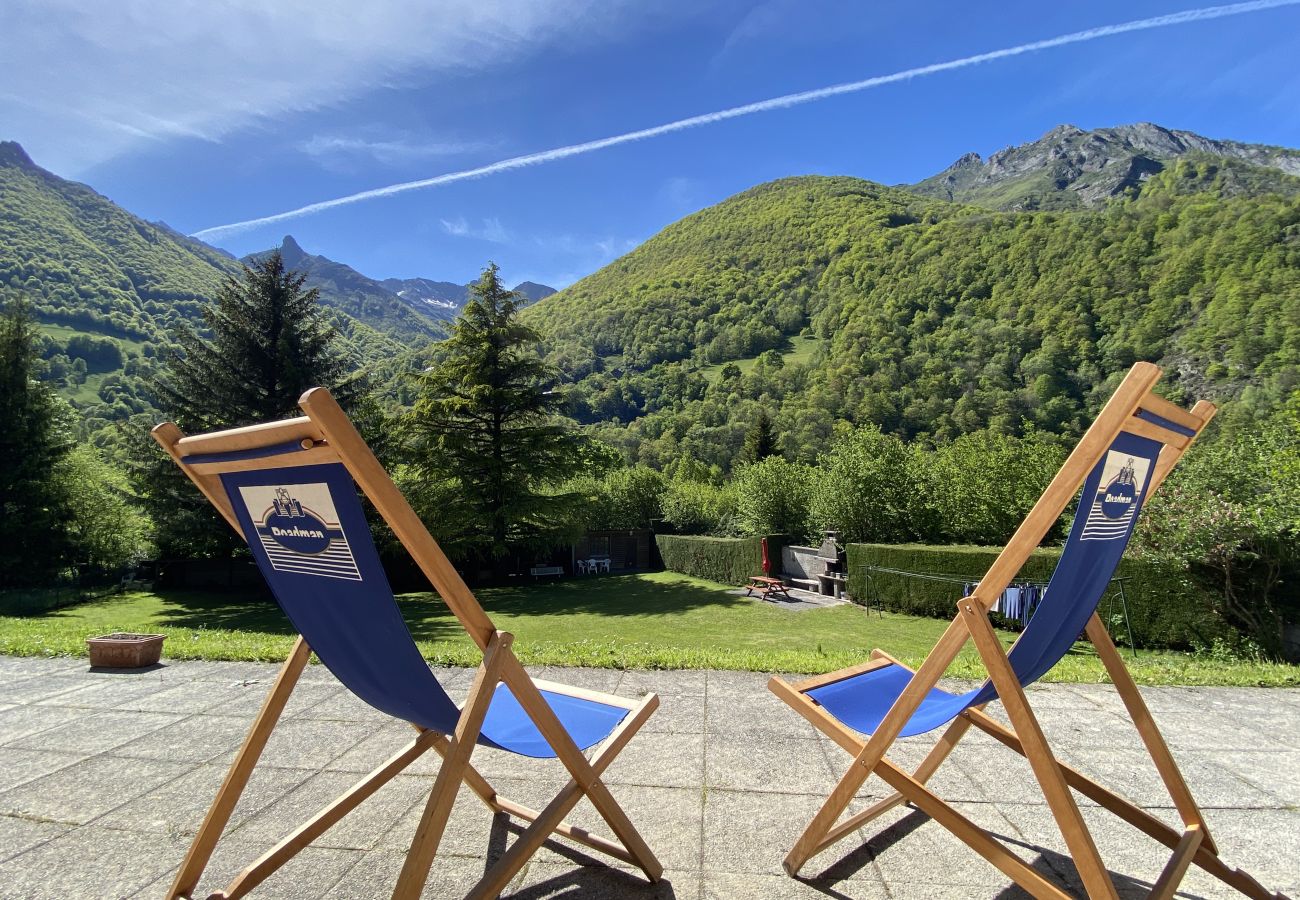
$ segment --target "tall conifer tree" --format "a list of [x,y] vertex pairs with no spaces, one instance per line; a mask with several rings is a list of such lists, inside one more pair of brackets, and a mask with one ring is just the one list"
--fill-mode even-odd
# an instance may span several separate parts
[[348,364],[334,346],[336,333],[319,304],[318,289],[302,290],[307,275],[287,270],[277,249],[245,269],[241,277],[229,277],[204,315],[205,335],[183,326],[176,336],[178,347],[165,359],[164,370],[154,384],[161,408],[184,430],[192,432],[244,425],[298,414],[297,400],[304,391],[315,386],[328,386],[345,407],[358,395],[362,386],[358,379],[348,377]]
[[743,463],[755,463],[777,453],[776,438],[772,422],[766,411],[760,411],[756,419],[746,433],[739,461]]
[[0,318],[0,529],[0,586],[38,585],[49,581],[69,561],[70,543],[64,526],[71,512],[53,473],[73,445],[71,409],[33,376],[36,359],[32,322],[27,305],[21,301],[10,304]]
[[[205,314],[202,333],[183,325],[175,336],[176,343],[151,385],[164,414],[190,434],[300,415],[297,402],[303,391],[316,386],[327,386],[346,409],[364,405],[364,379],[350,373],[350,365],[333,344],[337,334],[320,307],[318,289],[303,290],[306,275],[286,269],[278,250],[267,254],[238,276],[229,276]],[[135,482],[158,526],[158,547],[165,556],[227,555],[240,542],[205,502],[200,504],[192,487],[171,461],[157,453],[152,440],[142,441],[139,456],[148,461],[134,470]]]
[[501,285],[496,264],[488,264],[441,350],[441,360],[419,378],[419,396],[408,420],[412,440],[412,459],[423,481],[426,511],[438,520],[431,523],[446,543],[459,552],[500,559],[511,547],[540,546],[557,539],[567,527],[569,505],[575,498],[546,490],[582,470],[586,440],[563,414],[567,400],[552,387],[557,374],[537,356],[538,332],[518,320],[520,297]]

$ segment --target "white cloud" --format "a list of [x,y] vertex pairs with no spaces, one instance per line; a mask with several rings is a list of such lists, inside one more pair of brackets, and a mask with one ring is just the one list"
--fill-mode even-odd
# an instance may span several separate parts
[[217,140],[239,129],[272,123],[279,116],[340,103],[378,87],[407,85],[413,78],[479,69],[541,52],[558,43],[606,40],[663,11],[645,12],[632,0],[389,0],[360,4],[346,0],[110,0],[8,0],[0,6],[0,29],[5,45],[0,107],[5,137],[22,141],[38,161],[70,175],[150,141],[181,137]]
[[459,217],[453,220],[440,219],[444,232],[452,236],[469,238],[496,243],[506,244],[515,241],[512,233],[502,225],[497,217],[483,218],[481,227],[472,227],[464,217]]

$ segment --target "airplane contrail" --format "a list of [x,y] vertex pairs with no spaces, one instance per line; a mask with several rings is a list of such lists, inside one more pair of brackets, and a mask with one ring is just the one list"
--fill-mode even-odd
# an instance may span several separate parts
[[471,169],[386,186],[314,203],[280,213],[199,230],[192,235],[201,239],[215,238],[355,203],[550,162],[679,131],[772,110],[781,109],[991,61],[1121,34],[1250,13],[1300,4],[1300,0],[1250,0],[1245,2],[1180,11],[1175,13],[1098,27],[1019,45],[860,80],[786,95],[681,119],[656,126],[604,138],[515,157]]

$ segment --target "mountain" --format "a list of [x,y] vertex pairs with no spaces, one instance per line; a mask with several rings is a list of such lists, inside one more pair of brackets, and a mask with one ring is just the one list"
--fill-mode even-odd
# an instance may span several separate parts
[[[407,347],[418,347],[446,336],[445,330],[438,321],[416,306],[405,301],[376,281],[361,274],[349,266],[323,256],[307,253],[292,236],[285,236],[278,249],[287,268],[306,274],[306,287],[319,289],[323,303],[339,310]],[[245,264],[260,258],[272,251],[263,251],[243,257]]]
[[524,296],[530,303],[534,303],[552,295],[558,292],[555,289],[545,285],[529,281],[525,281],[515,286],[512,290]]
[[524,312],[547,337],[547,358],[569,375],[574,410],[602,437],[649,465],[671,465],[685,455],[726,469],[760,412],[771,415],[786,455],[811,462],[842,424],[872,424],[905,437],[941,441],[975,429],[1074,437],[1112,387],[1115,375],[1142,358],[1167,367],[1166,389],[1172,397],[1211,397],[1246,415],[1269,411],[1300,387],[1300,179],[1278,171],[1256,182],[1220,177],[1243,159],[1175,158],[1146,179],[1138,195],[1071,212],[992,211],[847,177],[796,177],[760,185],[672,224],[630,253]]
[[1139,192],[1150,177],[1166,169],[1174,160],[1185,159],[1213,167],[1223,186],[1219,193],[1251,195],[1269,191],[1294,192],[1294,182],[1284,176],[1300,176],[1300,150],[1205,138],[1192,132],[1167,129],[1154,124],[1140,123],[1086,131],[1069,124],[1058,126],[1036,141],[1002,150],[984,160],[976,153],[967,153],[942,172],[909,187],[911,191],[928,196],[997,209],[1061,209],[1094,208],[1117,196]]
[[[307,274],[306,285],[320,290],[323,301],[344,311],[353,317],[411,347],[418,347],[446,336],[445,323],[454,319],[469,297],[469,286],[421,278],[373,280],[346,265],[322,256],[307,253],[292,236],[285,236],[279,248],[286,266]],[[514,289],[533,302],[556,292],[553,288],[525,281]],[[265,256],[267,250],[243,258],[248,261]]]
[[179,318],[193,320],[227,275],[238,270],[238,264],[213,248],[133,216],[87,186],[58,177],[36,165],[17,143],[0,141],[0,284],[20,292],[30,300],[40,321],[136,341],[161,341]]
[[[379,283],[385,288],[430,316],[446,320],[453,320],[470,296],[469,284],[462,285],[420,278],[401,279],[389,278]],[[512,289],[522,295],[530,304],[556,293],[555,288],[529,281],[524,281]]]
[[433,317],[445,320],[452,320],[468,298],[468,286],[420,278],[401,279],[389,278],[380,282],[381,286],[407,303]]
[[[91,431],[136,413],[155,413],[144,384],[159,354],[181,323],[199,325],[202,312],[227,277],[243,271],[238,260],[200,241],[180,234],[163,223],[151,223],[131,214],[86,185],[63,179],[37,166],[18,143],[0,141],[0,302],[19,296],[31,304],[41,332],[44,378],[68,397],[80,411],[82,421]],[[362,366],[392,357],[406,346],[376,331],[337,307],[331,312],[345,351]]]

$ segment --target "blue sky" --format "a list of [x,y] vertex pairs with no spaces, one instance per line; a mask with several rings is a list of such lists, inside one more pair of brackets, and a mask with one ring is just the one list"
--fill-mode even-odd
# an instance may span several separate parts
[[[323,200],[606,137],[785,94],[878,76],[1101,26],[1196,8],[1194,3],[853,4],[808,0],[655,2],[624,0],[440,0],[182,3],[164,0],[90,4],[77,0],[8,0],[0,10],[7,60],[0,78],[0,138],[19,140],[45,168],[86,182],[135,213],[188,232],[273,214]],[[919,181],[970,150],[986,155],[1067,122],[1087,128],[1142,121],[1245,141],[1300,147],[1300,4],[1223,18],[1100,38],[707,125],[538,165],[353,204],[213,240],[237,255],[269,247],[291,232],[306,249],[348,263],[369,276],[471,280],[491,258],[511,283],[525,279],[563,286],[604,265],[682,216],[772,178],[803,174],[848,174],[886,183]]]

